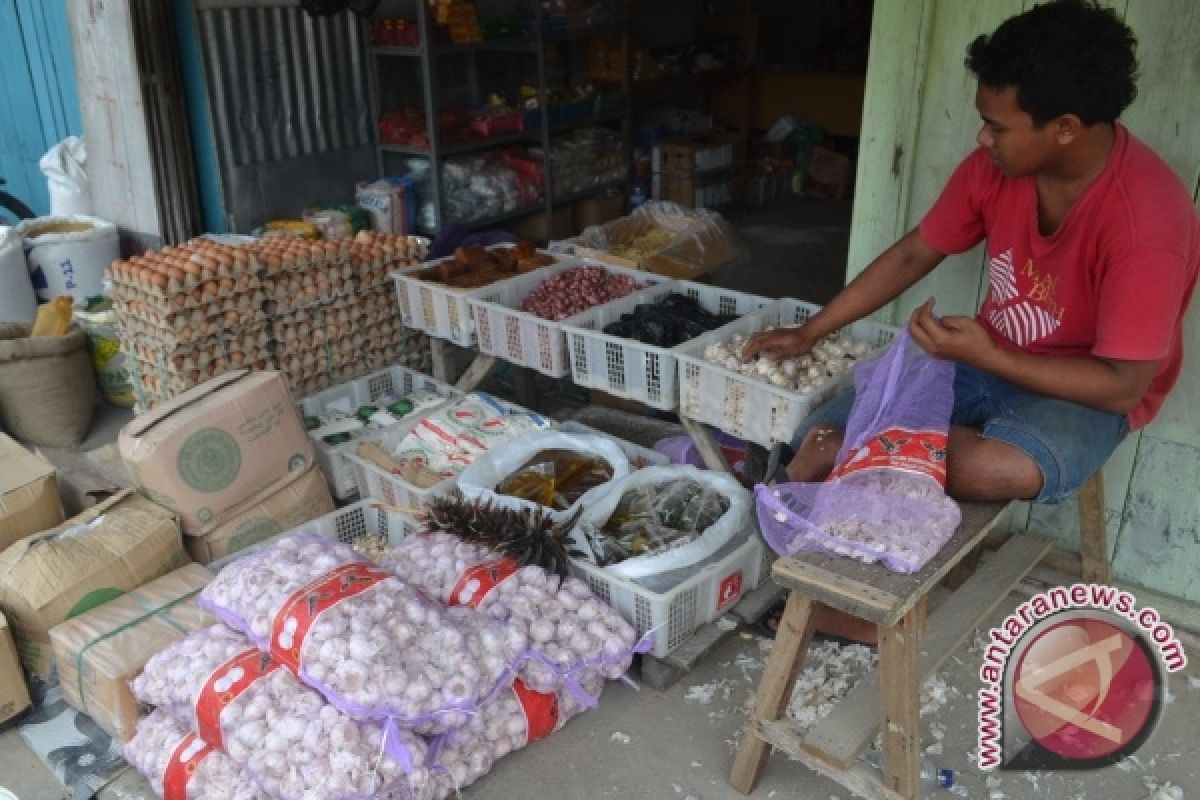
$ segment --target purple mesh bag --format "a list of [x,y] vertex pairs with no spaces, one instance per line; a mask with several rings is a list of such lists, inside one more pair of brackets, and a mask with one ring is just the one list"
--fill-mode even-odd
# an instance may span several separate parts
[[289,667],[340,710],[357,720],[384,720],[423,735],[439,735],[462,725],[490,696],[507,686],[529,655],[527,634],[468,607],[449,608],[385,569],[366,561],[348,546],[320,535],[301,533],[285,537],[226,566],[203,590],[198,603],[230,626],[247,634],[255,645]]
[[897,572],[915,572],[927,564],[953,534],[962,518],[957,504],[945,494],[947,436],[953,404],[954,363],[932,358],[912,341],[905,328],[882,356],[854,367],[856,396],[842,447],[831,475],[824,483],[794,483],[756,487],[757,514],[765,540],[777,552],[786,556],[804,550],[822,550],[872,563],[877,561]]

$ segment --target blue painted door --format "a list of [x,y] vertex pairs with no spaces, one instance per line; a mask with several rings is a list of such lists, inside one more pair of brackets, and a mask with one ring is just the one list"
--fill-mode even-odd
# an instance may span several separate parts
[[66,0],[0,0],[0,177],[6,178],[8,190],[40,214],[49,214],[49,198],[45,179],[38,167],[38,161],[50,146],[69,135],[82,134]]

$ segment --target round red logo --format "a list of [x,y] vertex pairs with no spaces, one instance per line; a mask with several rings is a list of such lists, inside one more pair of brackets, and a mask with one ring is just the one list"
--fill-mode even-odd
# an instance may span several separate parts
[[1021,723],[1034,741],[1052,753],[1071,761],[1088,761],[1113,758],[1136,749],[1147,736],[1161,707],[1159,675],[1152,657],[1142,639],[1110,621],[1091,617],[1073,617],[1035,631],[1010,676],[1011,698]]

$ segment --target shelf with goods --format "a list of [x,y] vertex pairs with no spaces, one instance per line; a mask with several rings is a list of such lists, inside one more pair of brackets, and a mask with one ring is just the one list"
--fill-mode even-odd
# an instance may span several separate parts
[[[581,28],[558,26],[539,2],[529,12],[522,37],[453,42],[439,41],[434,11],[424,2],[416,3],[416,20],[405,24],[405,41],[372,44],[371,97],[379,127],[377,134],[377,166],[380,175],[409,175],[420,184],[416,231],[431,236],[449,222],[468,230],[484,228],[540,212],[549,220],[562,205],[628,184],[631,163],[632,119],[627,79],[607,85],[607,95],[587,95],[554,105],[570,75],[569,67],[553,79],[550,75],[554,58],[567,63],[578,42],[599,32],[618,34],[628,47],[627,0],[619,0],[619,24]],[[619,132],[623,169],[561,184],[555,167],[560,149],[567,148],[590,127]],[[492,117],[454,118],[445,100],[466,96],[470,107],[481,107],[484,95],[503,78],[511,78],[520,69],[528,79],[510,80],[508,86],[525,84],[535,109],[524,108]],[[415,110],[392,112],[383,95],[396,92],[395,62],[415,61],[419,79],[408,95]],[[493,193],[475,191],[484,164],[498,166],[492,174],[500,174],[510,158],[537,163],[533,170],[517,169],[512,185],[498,186]],[[446,166],[460,164],[457,179],[447,177]],[[535,63],[504,61],[506,54]],[[596,138],[611,151],[611,137]],[[457,71],[457,81],[448,78],[447,71]],[[490,123],[495,123],[495,135],[487,135]],[[530,187],[537,193],[536,201],[530,202]],[[375,20],[369,24],[373,29],[385,20]]]

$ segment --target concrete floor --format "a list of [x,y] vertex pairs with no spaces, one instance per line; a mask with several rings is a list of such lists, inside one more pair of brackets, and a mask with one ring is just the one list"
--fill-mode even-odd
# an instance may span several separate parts
[[[665,693],[610,684],[597,707],[553,736],[505,759],[485,778],[462,793],[465,798],[568,800],[602,798],[642,800],[734,800],[741,797],[725,783],[746,707],[760,676],[771,642],[741,631],[700,662],[698,668]],[[949,702],[923,722],[939,724],[946,732],[944,753],[930,757],[939,768],[953,768],[964,790],[959,796],[991,800],[1035,798],[1109,800],[1139,800],[1150,797],[1152,789],[1168,780],[1192,798],[1200,796],[1200,767],[1192,722],[1200,715],[1200,677],[1195,667],[1170,679],[1171,698],[1156,732],[1133,760],[1098,772],[1042,774],[1012,773],[989,777],[975,769],[970,756],[976,739],[975,693],[980,655],[964,643],[947,662],[940,674],[953,688]],[[734,217],[742,242],[751,254],[753,267],[717,271],[715,283],[746,291],[824,302],[842,285],[851,204],[792,200],[765,210],[752,210]],[[66,793],[15,731],[0,732],[0,783],[23,800],[56,800]],[[755,798],[849,798],[851,793],[778,754],[770,759]],[[154,797],[145,781],[131,769],[98,795],[106,800],[141,800]],[[106,411],[89,440],[88,448],[109,442],[124,418]],[[991,621],[999,621],[1024,598],[1011,594]]]

